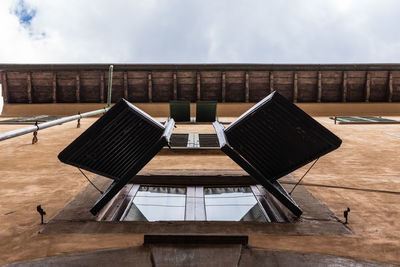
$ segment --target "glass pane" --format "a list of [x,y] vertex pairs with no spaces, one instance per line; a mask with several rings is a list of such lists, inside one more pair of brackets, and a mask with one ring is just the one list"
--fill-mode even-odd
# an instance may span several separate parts
[[184,220],[185,212],[186,192],[186,188],[167,187],[147,186],[141,186],[132,202],[132,204],[129,210],[123,220],[126,221],[173,221]]
[[230,188],[205,188],[204,191],[205,195],[206,217],[208,221],[259,221],[266,222],[265,218],[254,195],[249,187],[232,187]]

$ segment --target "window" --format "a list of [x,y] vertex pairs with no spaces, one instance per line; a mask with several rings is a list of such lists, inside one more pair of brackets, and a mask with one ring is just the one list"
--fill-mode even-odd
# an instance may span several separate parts
[[400,123],[400,121],[398,120],[391,119],[379,117],[367,116],[362,117],[356,116],[352,116],[354,117],[330,117],[330,119],[334,120],[336,125],[336,123],[341,124],[396,124]]
[[184,134],[172,134],[171,138],[171,142],[170,145],[172,149],[187,148],[185,149],[202,148],[215,149],[219,149],[219,144],[218,139],[216,134],[192,133],[186,133]]
[[205,202],[206,218],[210,221],[257,221],[266,222],[266,218],[263,214],[253,193],[249,187],[231,187],[227,188],[204,188]]
[[124,221],[158,221],[169,220],[177,221],[186,219],[185,217],[186,188],[150,186],[140,186],[140,187],[130,204],[126,212],[121,219]]
[[137,221],[230,221],[242,222],[244,221],[265,222],[284,222],[288,220],[280,206],[268,192],[264,191],[261,186],[252,185],[248,186],[168,186],[142,185],[132,185],[127,186],[116,198],[109,208],[102,220]]

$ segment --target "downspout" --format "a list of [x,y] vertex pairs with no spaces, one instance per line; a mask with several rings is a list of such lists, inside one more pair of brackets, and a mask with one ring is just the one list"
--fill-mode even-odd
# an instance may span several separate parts
[[112,89],[112,85],[113,69],[113,65],[110,65],[109,70],[108,87],[107,105],[108,108],[110,108],[111,104]]

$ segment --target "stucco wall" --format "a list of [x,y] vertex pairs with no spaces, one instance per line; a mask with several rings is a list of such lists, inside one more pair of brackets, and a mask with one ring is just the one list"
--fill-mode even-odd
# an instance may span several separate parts
[[[316,119],[344,140],[339,149],[320,159],[315,166],[305,178],[304,183],[315,184],[307,187],[315,196],[326,204],[339,218],[343,217],[343,210],[350,206],[349,226],[355,234],[350,236],[301,236],[253,235],[249,236],[249,245],[253,247],[318,253],[400,264],[400,229],[398,225],[400,218],[400,166],[399,162],[400,140],[400,125],[334,125],[332,121],[324,116]],[[39,143],[31,145],[31,134],[0,142],[0,264],[60,254],[108,248],[138,246],[143,243],[143,236],[133,234],[37,235],[41,228],[39,215],[36,210],[36,205],[41,204],[47,213],[46,220],[54,216],[86,186],[87,182],[76,168],[60,163],[57,158],[57,154],[89,126],[95,119],[81,120],[81,128],[76,129],[76,121],[40,131],[38,135]],[[222,155],[175,156],[167,155],[158,155],[144,168],[149,169],[240,169],[237,165],[227,157]],[[178,126],[177,131],[196,131],[196,125]],[[0,132],[15,129],[24,126],[8,125],[0,125]],[[199,132],[213,132],[211,125],[198,127]],[[300,178],[308,166],[294,172],[295,179]],[[334,187],[329,188],[314,185],[328,185]]]

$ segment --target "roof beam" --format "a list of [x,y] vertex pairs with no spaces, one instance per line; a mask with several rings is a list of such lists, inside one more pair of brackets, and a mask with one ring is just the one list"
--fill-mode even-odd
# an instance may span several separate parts
[[370,100],[370,96],[371,86],[370,88],[371,82],[371,77],[370,72],[367,72],[366,76],[365,91],[365,102],[369,102]]
[[318,73],[318,87],[317,98],[317,102],[320,103],[322,98],[322,74],[320,70]]
[[345,71],[343,71],[343,77],[342,90],[343,88],[342,95],[342,102],[346,102],[347,98],[347,89],[348,91],[347,85],[348,81],[347,80],[347,72]]
[[174,96],[174,100],[178,100],[178,81],[176,75],[176,71],[174,71],[174,73],[172,75],[173,84]]
[[7,77],[7,73],[8,72],[4,71],[1,76],[2,80],[2,92],[4,103],[8,103],[8,88]]
[[197,101],[200,101],[201,99],[201,78],[200,73],[201,72],[197,71],[197,80],[196,84],[197,88]]
[[178,98],[177,80],[177,72],[175,72],[177,71],[173,72],[173,100],[177,100]]
[[80,103],[80,75],[78,71],[76,74],[76,99],[77,103]]
[[392,102],[393,92],[393,75],[391,71],[390,70],[389,75],[388,80],[389,78],[388,85],[388,91],[389,89],[388,96],[388,102]]
[[221,77],[221,88],[222,102],[225,102],[226,100],[226,72],[222,72]]
[[293,90],[293,103],[297,103],[298,97],[298,76],[297,72],[294,72]]
[[31,72],[27,72],[27,93],[28,103],[31,104],[32,102],[32,79]]
[[249,89],[250,91],[249,84],[249,73],[247,72],[245,72],[245,102],[248,103],[249,101]]
[[52,87],[52,99],[53,103],[56,103],[57,101],[57,73],[55,72],[53,72]]
[[153,97],[152,90],[152,72],[149,72],[148,75],[147,79],[148,81],[148,101],[151,102],[152,102],[152,95]]
[[270,71],[269,74],[269,82],[270,92],[271,94],[274,90],[274,75],[272,71]]
[[100,97],[100,103],[104,103],[104,90],[105,86],[104,81],[105,75],[103,71],[102,70],[100,77],[100,89],[99,93]]

